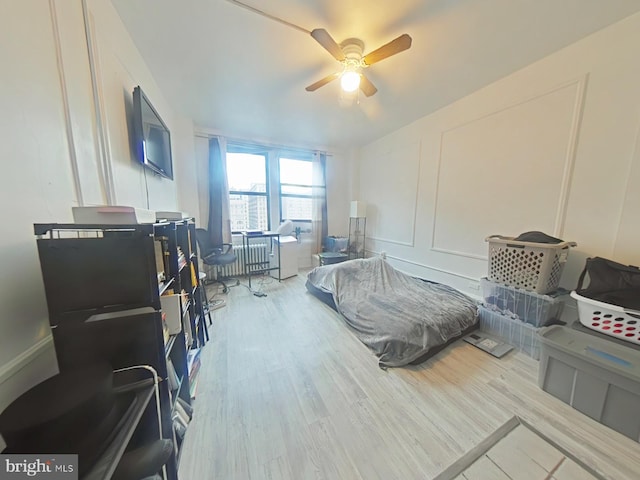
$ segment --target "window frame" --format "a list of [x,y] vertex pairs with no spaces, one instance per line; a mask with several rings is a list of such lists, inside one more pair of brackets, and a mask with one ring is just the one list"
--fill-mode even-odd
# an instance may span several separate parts
[[[271,207],[269,159],[269,152],[267,149],[258,147],[251,147],[243,145],[228,144],[226,149],[225,162],[229,161],[228,154],[248,154],[260,156],[264,159],[265,171],[265,192],[260,192],[240,190],[231,190],[229,187],[229,201],[231,201],[231,195],[241,195],[261,197],[266,197],[266,205],[267,231],[271,230]],[[243,230],[232,230],[231,234],[240,234]],[[228,180],[228,173],[227,175],[227,182]]]
[[[307,224],[311,225],[313,220],[312,218],[306,219],[299,219],[283,218],[283,197],[294,198],[299,198],[310,199],[313,203],[313,189],[321,187],[313,185],[313,177],[311,181],[312,183],[308,185],[304,184],[296,184],[282,183],[281,178],[281,160],[307,161],[312,164],[314,156],[302,154],[298,154],[291,152],[282,152],[277,156],[278,177],[277,182],[278,182],[279,220],[281,224],[284,220],[289,220],[295,223],[306,225]],[[295,194],[282,193],[282,189],[283,186],[311,188],[311,195]],[[326,196],[326,189],[325,191],[325,198]]]

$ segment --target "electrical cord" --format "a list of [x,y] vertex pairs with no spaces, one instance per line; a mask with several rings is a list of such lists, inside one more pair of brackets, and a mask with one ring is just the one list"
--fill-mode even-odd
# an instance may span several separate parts
[[[273,282],[274,279],[265,274],[257,281],[259,286],[258,289],[251,288],[247,285],[243,283],[239,283],[239,285],[244,287],[252,294],[257,297],[266,297],[267,295],[263,290],[262,292],[263,287]],[[257,275],[252,275],[253,278]],[[254,282],[257,280],[253,280]]]
[[148,185],[146,172],[146,168],[143,164],[142,166],[144,179],[145,184],[146,198],[146,202],[147,208],[148,210],[150,206],[149,195]]

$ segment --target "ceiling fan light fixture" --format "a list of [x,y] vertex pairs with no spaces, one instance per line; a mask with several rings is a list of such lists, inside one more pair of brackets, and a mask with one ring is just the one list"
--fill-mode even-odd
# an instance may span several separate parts
[[342,75],[340,81],[342,90],[346,92],[353,92],[358,90],[360,83],[361,78],[359,73],[355,71],[351,70],[346,70]]

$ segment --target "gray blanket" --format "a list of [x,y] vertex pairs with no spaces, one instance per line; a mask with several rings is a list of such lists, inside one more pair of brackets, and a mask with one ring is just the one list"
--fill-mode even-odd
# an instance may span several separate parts
[[449,286],[414,278],[396,270],[379,256],[364,260],[355,260],[315,268],[308,275],[308,281],[313,287],[331,294],[337,309],[344,317],[360,341],[369,347],[379,358],[380,365],[384,367],[394,367],[406,365],[423,356],[431,349],[461,335],[462,331],[477,323],[477,302]]

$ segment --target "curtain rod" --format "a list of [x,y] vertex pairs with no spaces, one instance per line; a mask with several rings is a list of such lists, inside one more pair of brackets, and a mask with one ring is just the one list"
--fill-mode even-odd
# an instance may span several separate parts
[[195,137],[197,137],[209,139],[215,137],[220,137],[225,139],[227,143],[234,144],[241,144],[254,146],[271,148],[284,150],[293,152],[298,151],[306,153],[320,153],[329,156],[334,156],[334,153],[326,150],[315,148],[311,148],[296,146],[290,146],[264,141],[258,141],[231,137],[220,134],[208,133],[200,131],[201,132],[195,131]]

